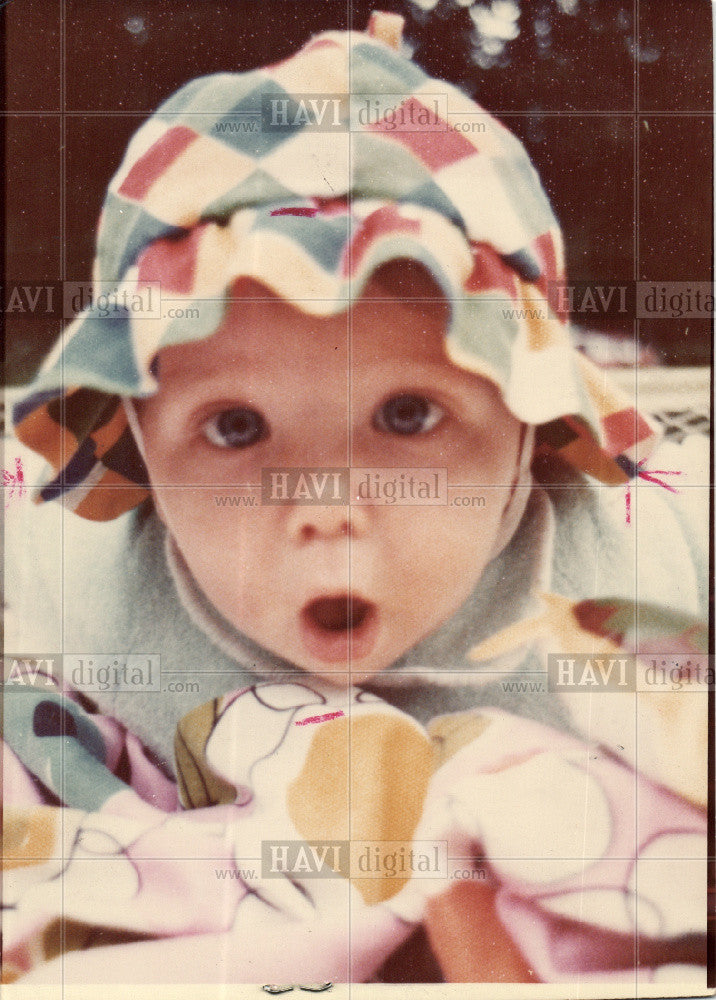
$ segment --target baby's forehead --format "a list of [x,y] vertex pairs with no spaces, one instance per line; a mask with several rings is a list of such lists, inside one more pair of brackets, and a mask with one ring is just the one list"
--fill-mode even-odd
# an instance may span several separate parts
[[326,316],[315,316],[278,297],[232,298],[230,311],[218,331],[205,339],[165,348],[160,353],[157,368],[159,387],[156,403],[163,401],[178,412],[214,410],[240,404],[252,406],[264,412],[287,411],[320,414],[339,403],[347,414],[355,405],[355,414],[374,409],[390,396],[414,392],[467,417],[492,410],[501,398],[494,381],[456,365],[446,350],[448,307],[445,299],[400,299],[381,290],[381,294],[361,296],[349,310]]
[[162,348],[156,366],[166,376],[170,372],[183,372],[200,376],[226,365],[256,372],[277,369],[287,372],[297,365],[313,366],[316,372],[341,362],[345,367],[377,363],[443,365],[448,363],[444,345],[451,308],[435,283],[417,269],[391,268],[373,276],[353,302],[327,302],[306,298],[300,305],[289,302],[256,282],[240,281],[231,290],[224,318],[216,331],[208,337]]

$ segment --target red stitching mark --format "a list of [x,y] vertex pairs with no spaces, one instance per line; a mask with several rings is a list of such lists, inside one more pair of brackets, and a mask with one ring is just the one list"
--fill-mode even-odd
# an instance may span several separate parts
[[[21,458],[16,456],[15,461],[15,473],[9,470],[3,469],[3,487],[10,487],[7,495],[8,500],[12,499],[17,489],[17,494],[18,498],[22,498],[25,494],[24,479],[24,475]],[[4,505],[7,509],[8,502]]]
[[284,207],[270,211],[271,216],[281,216],[286,215],[306,217],[312,217],[318,214],[318,209],[314,207]]
[[642,459],[637,465],[638,470],[637,475],[647,481],[661,486],[671,492],[678,493],[678,490],[659,479],[654,477],[661,475],[671,476],[672,475],[680,475],[682,471],[670,470],[651,470],[641,469],[646,459]]
[[[642,459],[637,464],[637,476],[653,484],[657,485],[677,495],[679,491],[675,488],[657,477],[660,476],[677,476],[683,474],[678,470],[647,470],[642,467],[647,459]],[[631,494],[630,485],[632,484],[627,483],[625,496],[626,518],[626,524],[631,524]]]
[[321,722],[344,716],[344,712],[339,710],[319,716],[315,716],[309,717],[303,720],[297,720],[295,724],[298,725],[303,725]]

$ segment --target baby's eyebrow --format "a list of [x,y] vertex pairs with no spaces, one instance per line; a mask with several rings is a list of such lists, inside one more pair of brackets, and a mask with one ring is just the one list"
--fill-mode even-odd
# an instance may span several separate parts
[[362,367],[367,372],[385,373],[387,367],[390,367],[390,382],[407,386],[412,385],[415,389],[440,391],[463,384],[459,370],[453,371],[440,360],[436,361],[401,358],[393,359],[387,364],[376,359],[368,358],[360,362]]
[[180,357],[173,357],[170,362],[163,362],[162,373],[167,381],[178,377],[187,379],[191,389],[209,388],[213,385],[226,385],[230,380],[230,369],[241,373],[242,380],[257,373],[257,366],[248,351],[242,349],[237,341],[230,351],[224,350],[210,353],[206,351],[202,352],[200,344],[197,351],[185,353]]

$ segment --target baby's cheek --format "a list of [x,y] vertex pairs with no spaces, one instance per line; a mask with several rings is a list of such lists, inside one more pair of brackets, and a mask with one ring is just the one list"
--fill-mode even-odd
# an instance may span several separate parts
[[[182,496],[175,495],[167,526],[193,577],[206,596],[230,621],[242,628],[243,623],[236,616],[261,614],[266,604],[266,595],[275,591],[275,529],[273,525],[272,508],[261,507],[254,491],[217,489],[185,490]],[[246,500],[248,505],[223,503],[224,499]],[[255,506],[249,504],[253,499]]]
[[452,454],[448,469],[448,482],[454,485],[467,484],[478,487],[500,488],[513,482],[517,469],[519,453],[519,425],[515,422],[506,427],[497,427],[494,434],[477,438],[467,437],[461,444],[461,448]]
[[394,593],[408,597],[409,616],[419,628],[419,634],[408,636],[408,645],[437,628],[459,609],[479,582],[494,550],[498,522],[494,517],[486,518],[469,509],[465,511],[446,506],[438,512],[436,508],[413,519],[408,543],[404,549],[400,566],[392,569]]
[[232,495],[217,489],[174,489],[156,490],[157,499],[164,512],[164,522],[195,577],[211,571],[216,575],[221,574],[228,578],[236,574],[243,539],[247,531],[239,525],[236,512],[229,507],[223,507],[216,501]]
[[491,555],[498,532],[505,500],[504,491],[461,487],[448,489],[445,505],[419,508],[408,508],[403,531],[401,560],[419,572],[440,579],[450,576],[479,574]]

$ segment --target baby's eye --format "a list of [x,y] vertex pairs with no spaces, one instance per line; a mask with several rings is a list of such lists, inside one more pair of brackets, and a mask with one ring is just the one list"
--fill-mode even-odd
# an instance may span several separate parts
[[219,447],[238,449],[249,447],[267,436],[268,430],[267,424],[261,414],[254,410],[246,407],[236,407],[229,409],[223,410],[205,422],[202,429],[205,436],[213,444]]
[[403,435],[413,435],[428,432],[443,418],[443,409],[422,395],[410,393],[403,393],[390,398],[376,411],[373,421],[375,427],[380,430]]

